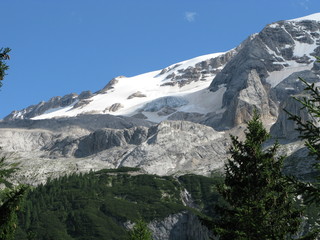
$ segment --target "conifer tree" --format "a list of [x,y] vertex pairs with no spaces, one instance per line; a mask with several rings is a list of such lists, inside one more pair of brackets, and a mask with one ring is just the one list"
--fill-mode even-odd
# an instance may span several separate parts
[[231,136],[232,141],[232,145],[230,149],[231,156],[226,165],[226,175],[224,184],[218,186],[218,190],[227,202],[226,206],[220,207],[221,217],[215,230],[220,235],[220,239],[249,240],[281,240],[286,239],[297,232],[301,221],[300,211],[296,209],[291,187],[289,183],[281,172],[284,156],[275,156],[279,145],[276,143],[264,151],[262,145],[270,136],[259,119],[259,115],[255,112],[252,120],[248,122],[245,134],[246,140],[240,141],[236,136]]
[[[6,180],[17,168],[17,164],[9,165],[5,163],[5,159],[3,156],[0,160],[0,184],[4,184],[5,188],[0,190],[0,240],[9,240],[14,239],[15,231],[17,224],[17,212],[19,209],[24,195],[28,187],[24,186],[13,187],[11,183]],[[7,54],[12,50],[9,48],[0,48],[0,88],[2,85],[2,81],[6,73],[9,68],[5,61],[10,59],[10,56]]]
[[130,240],[152,240],[152,234],[150,230],[148,228],[146,223],[142,220],[138,220],[136,224],[134,226],[130,233]]
[[5,61],[10,59],[10,56],[7,54],[12,50],[9,48],[1,48],[0,51],[0,88],[2,85],[2,79],[3,81],[5,74],[6,76],[6,72],[9,68],[9,67],[6,63]]

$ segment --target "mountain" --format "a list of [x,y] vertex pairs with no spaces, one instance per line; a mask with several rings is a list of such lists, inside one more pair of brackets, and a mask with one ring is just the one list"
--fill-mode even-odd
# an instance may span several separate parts
[[[268,25],[259,33],[251,35],[237,47],[227,52],[204,55],[169,66],[163,69],[131,77],[120,76],[113,79],[102,89],[94,93],[86,91],[78,95],[73,93],[62,97],[54,97],[49,100],[18,111],[14,111],[0,122],[1,144],[4,155],[14,154],[21,163],[21,179],[32,184],[43,183],[48,176],[57,176],[72,172],[79,172],[104,168],[116,168],[120,166],[140,167],[146,173],[165,175],[191,173],[208,175],[213,171],[221,170],[226,159],[230,133],[242,136],[243,132],[243,124],[250,119],[254,108],[259,111],[266,126],[271,128],[271,133],[282,140],[287,153],[304,157],[303,144],[298,142],[293,123],[289,122],[282,110],[286,105],[295,113],[300,112],[298,103],[291,100],[291,95],[300,95],[304,87],[297,78],[300,76],[311,82],[319,83],[320,67],[314,57],[320,55],[320,12],[306,17],[273,23]],[[312,174],[312,169],[306,166],[301,174]],[[293,172],[298,172],[296,166]]]
[[[213,78],[235,54],[235,49],[225,53],[210,54],[175,64],[161,70],[151,72],[128,78],[123,76],[117,77],[113,79],[101,90],[93,94],[87,91],[80,94],[70,94],[63,97],[55,97],[46,102],[42,102],[38,104],[19,111],[15,111],[5,118],[5,120],[20,119],[46,119],[60,117],[72,117],[82,114],[105,114],[131,116],[157,122],[164,120],[177,111],[190,112],[196,112],[199,114],[206,114],[213,111],[219,111],[220,108],[219,103],[223,93],[223,89],[217,93],[213,93],[207,90]],[[216,106],[202,104],[207,99],[217,102]]]
[[[229,133],[243,138],[246,122],[251,118],[254,108],[258,110],[266,127],[270,129],[271,135],[281,143],[280,154],[287,154],[283,171],[304,180],[312,180],[316,173],[313,167],[314,159],[307,156],[308,152],[295,130],[295,123],[289,120],[284,108],[306,121],[312,119],[292,97],[308,97],[298,77],[302,77],[306,80],[319,86],[320,64],[316,62],[315,56],[320,56],[320,12],[306,17],[269,24],[260,32],[250,36],[235,48],[227,52],[210,54],[184,61],[159,70],[131,77],[120,76],[113,79],[102,89],[94,93],[86,91],[79,94],[72,93],[62,97],[54,97],[47,101],[11,113],[0,122],[0,137],[1,154],[10,163],[19,163],[19,169],[11,180],[41,187],[30,192],[25,213],[21,214],[20,239],[26,239],[33,232],[44,238],[62,236],[61,239],[79,239],[96,234],[98,239],[121,235],[125,238],[132,223],[139,215],[146,219],[155,239],[209,239],[210,231],[202,225],[197,216],[216,217],[213,205],[219,202],[219,196],[210,194],[215,191],[213,179],[205,177],[222,173],[230,144]],[[273,138],[264,147],[273,143]],[[310,226],[306,222],[304,231]],[[308,209],[309,213],[319,211]],[[55,179],[44,185],[49,179]],[[90,198],[82,197],[87,194]]]

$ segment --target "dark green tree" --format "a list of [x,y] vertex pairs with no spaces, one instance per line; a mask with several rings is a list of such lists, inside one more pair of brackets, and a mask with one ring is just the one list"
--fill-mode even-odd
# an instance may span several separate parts
[[130,233],[130,240],[152,240],[152,234],[150,230],[148,229],[147,224],[141,219],[137,221],[137,222],[134,226]]
[[2,85],[2,81],[4,78],[6,74],[6,72],[9,68],[9,67],[6,63],[5,61],[10,59],[10,56],[7,54],[12,50],[9,48],[1,48],[0,51],[0,88]]
[[291,193],[293,189],[281,172],[284,156],[275,156],[279,145],[276,143],[264,151],[262,145],[270,136],[259,119],[259,115],[255,112],[252,120],[248,122],[245,134],[246,139],[242,142],[236,136],[231,136],[232,144],[230,148],[231,157],[226,164],[226,175],[224,184],[218,186],[219,191],[226,201],[226,206],[220,206],[218,210],[221,214],[221,218],[217,224],[216,231],[220,236],[220,239],[249,240],[281,240],[286,239],[296,233],[301,223],[301,213],[295,206],[294,196]]
[[5,163],[5,159],[3,156],[0,160],[0,184],[2,184],[6,187],[0,191],[0,240],[9,240],[14,239],[15,230],[17,226],[17,213],[20,209],[21,203],[23,199],[25,193],[28,187],[22,185],[15,187],[7,180],[17,169],[17,164],[9,164]]
[[[0,240],[9,240],[14,239],[15,231],[17,224],[17,212],[20,208],[23,197],[27,188],[26,186],[21,186],[15,187],[7,180],[13,172],[14,173],[17,169],[17,165],[7,164],[5,163],[5,159],[3,156],[0,160],[0,184],[4,184],[4,188],[0,192]],[[10,59],[8,53],[12,50],[9,48],[0,48],[0,88],[2,85],[2,81],[6,73],[9,68],[5,61]]]

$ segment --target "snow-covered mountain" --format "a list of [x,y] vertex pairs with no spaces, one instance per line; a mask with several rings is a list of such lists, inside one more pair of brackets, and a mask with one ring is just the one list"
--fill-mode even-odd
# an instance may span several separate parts
[[236,48],[224,53],[209,54],[175,64],[161,70],[151,72],[132,77],[117,77],[112,80],[101,90],[93,94],[89,92],[84,92],[79,95],[75,94],[70,94],[63,97],[54,97],[47,102],[43,102],[19,111],[15,111],[5,118],[6,120],[15,119],[44,119],[66,117],[72,117],[83,114],[106,114],[127,116],[144,119],[158,123],[164,120],[187,120],[223,129],[230,128],[242,123],[250,118],[253,108],[258,108],[265,119],[274,122],[278,115],[278,106],[290,95],[298,93],[302,90],[302,85],[296,81],[298,74],[302,75],[312,80],[316,80],[319,73],[318,66],[315,62],[315,56],[320,55],[320,29],[319,31],[320,14],[317,13],[306,17],[273,23],[268,25],[259,33],[252,35]]
[[[302,166],[297,159],[304,157],[305,151],[300,151],[303,144],[296,142],[294,124],[290,123],[282,110],[285,106],[291,112],[301,114],[297,101],[292,101],[291,96],[300,94],[304,88],[298,77],[302,77],[311,82],[319,83],[320,65],[314,56],[320,56],[320,12],[306,17],[273,23],[268,25],[259,33],[251,35],[237,47],[227,52],[206,55],[174,64],[161,70],[151,72],[132,77],[117,77],[112,80],[102,89],[96,93],[86,92],[57,97],[19,111],[14,111],[0,123],[1,145],[6,154],[13,152],[24,160],[24,174],[34,178],[74,171],[82,171],[107,167],[114,168],[121,166],[140,167],[143,171],[165,175],[190,172],[207,174],[222,167],[223,161],[227,158],[228,134],[243,134],[242,124],[250,119],[255,108],[260,112],[265,123],[271,126],[271,134],[284,140],[284,151],[295,156],[294,164],[286,168],[298,174],[310,174],[313,170],[308,166]],[[308,119],[308,114],[303,113],[303,118]]]
[[235,50],[224,53],[209,54],[175,64],[164,69],[147,73],[132,77],[119,76],[110,81],[103,89],[94,94],[86,92],[79,95],[73,94],[68,95],[61,98],[57,97],[53,98],[47,102],[42,102],[37,105],[19,111],[15,111],[9,115],[6,119],[45,119],[59,117],[72,117],[82,114],[105,114],[131,116],[151,120],[149,121],[159,122],[166,119],[175,112],[179,111],[186,112],[193,112],[201,114],[206,114],[210,112],[217,112],[221,111],[222,97],[225,89],[222,87],[216,92],[210,92],[208,88],[212,80],[236,52]]

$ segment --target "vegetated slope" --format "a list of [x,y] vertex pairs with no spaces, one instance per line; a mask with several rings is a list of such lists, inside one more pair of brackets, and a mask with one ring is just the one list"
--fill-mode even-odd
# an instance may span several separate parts
[[[208,232],[205,227],[201,227],[200,223],[194,215],[202,212],[210,215],[213,211],[209,209],[218,199],[214,185],[221,177],[209,178],[199,176],[187,175],[177,179],[170,177],[161,177],[154,175],[136,174],[137,169],[127,168],[116,170],[104,170],[81,175],[72,175],[53,180],[32,190],[27,197],[24,210],[19,217],[20,223],[16,236],[18,240],[29,239],[47,240],[52,239],[58,240],[79,239],[128,239],[128,230],[132,223],[141,218],[145,220],[153,231],[154,239],[169,239],[168,234],[172,236],[178,234],[184,240],[182,231],[191,239],[204,239]],[[189,220],[182,218],[188,212]],[[195,194],[193,199],[187,190]],[[197,207],[192,209],[186,205]]]
[[[43,240],[91,240],[128,239],[128,231],[133,227],[133,223],[140,219],[145,221],[152,232],[154,240],[164,240],[187,239],[208,240],[212,233],[212,220],[219,220],[219,215],[215,207],[225,203],[217,191],[216,185],[223,182],[223,177],[216,174],[210,177],[195,175],[183,175],[177,178],[167,176],[163,177],[152,175],[140,174],[136,168],[122,168],[118,169],[105,169],[100,171],[77,175],[75,174],[50,181],[33,189],[26,198],[23,211],[20,212],[18,229],[16,235],[16,240],[28,240],[32,239]],[[318,208],[313,205],[307,207],[304,213],[304,223],[301,229],[301,234],[306,234],[310,226],[316,224]]]

